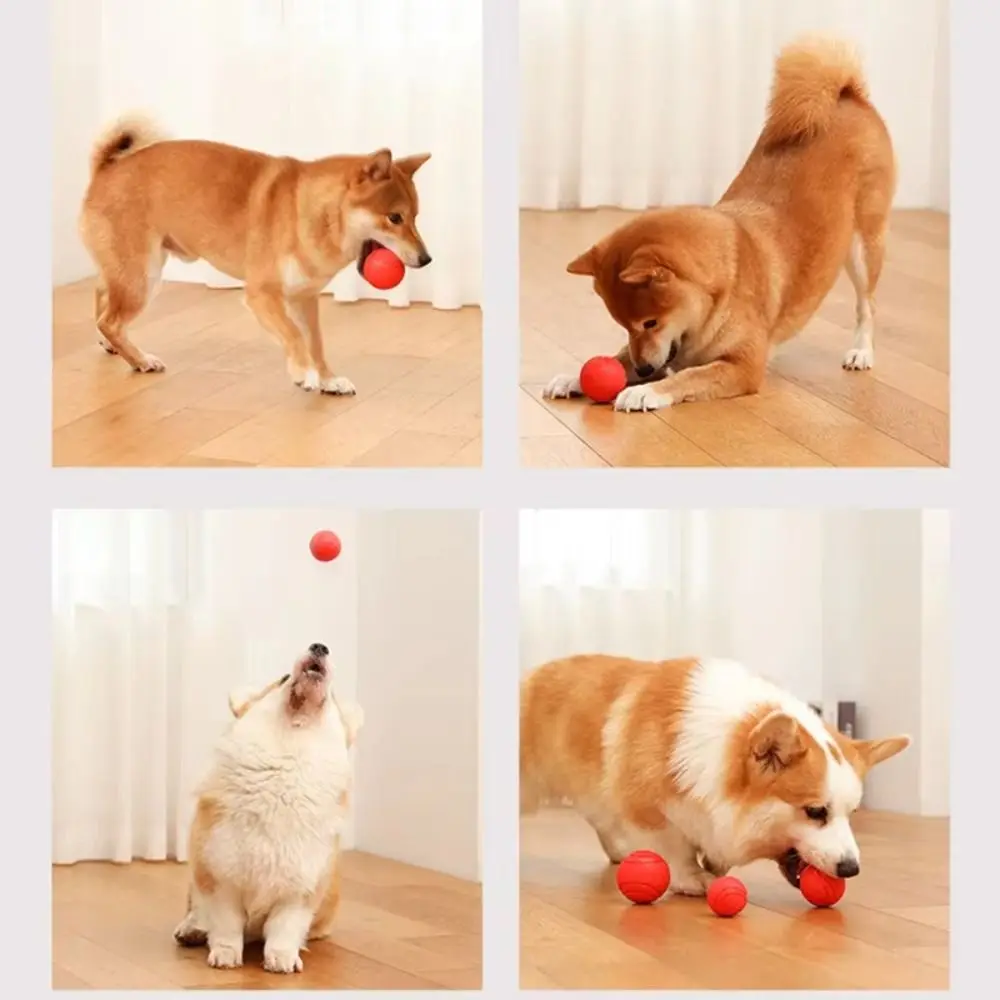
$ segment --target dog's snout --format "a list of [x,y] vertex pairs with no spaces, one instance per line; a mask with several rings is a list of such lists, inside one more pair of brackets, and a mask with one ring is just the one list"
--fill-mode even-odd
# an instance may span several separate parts
[[847,858],[838,862],[835,869],[837,877],[845,879],[859,875],[860,867],[858,861],[852,858]]
[[327,646],[321,643],[314,643],[308,648],[311,655],[318,657],[325,657],[329,655],[329,650]]
[[432,261],[431,255],[425,250],[418,255],[417,267],[422,268],[430,264]]
[[637,375],[641,378],[646,378],[652,375],[654,371],[654,367],[652,365],[645,364],[635,367]]

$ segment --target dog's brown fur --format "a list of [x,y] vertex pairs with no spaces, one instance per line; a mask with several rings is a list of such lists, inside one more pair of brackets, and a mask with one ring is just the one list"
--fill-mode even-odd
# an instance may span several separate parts
[[163,363],[131,342],[126,328],[140,314],[154,291],[168,254],[185,261],[203,259],[222,272],[246,283],[246,303],[261,324],[283,347],[290,376],[297,385],[334,394],[354,393],[350,380],[336,377],[326,363],[318,317],[318,294],[334,275],[355,259],[360,264],[375,243],[390,248],[410,267],[422,267],[431,260],[415,225],[419,206],[413,175],[430,153],[394,160],[388,148],[362,156],[335,156],[310,162],[274,156],[213,142],[165,140],[150,122],[128,117],[113,124],[95,145],[91,157],[91,179],[82,207],[79,232],[99,271],[95,299],[95,318],[104,349],[122,356],[136,371],[163,371]]
[[[619,354],[630,382],[615,402],[619,410],[646,410],[684,401],[723,398],[758,392],[763,381],[770,349],[795,335],[812,316],[845,266],[857,294],[857,323],[854,345],[842,362],[847,369],[869,369],[873,361],[873,301],[883,262],[885,233],[896,180],[895,158],[885,124],[870,102],[860,66],[853,52],[842,42],[820,39],[797,42],[778,55],[766,125],[742,169],[715,207],[682,207],[646,212],[597,243],[567,266],[570,273],[589,276],[613,318],[628,332],[629,344]],[[560,375],[545,390],[550,397],[579,394],[579,380]]]

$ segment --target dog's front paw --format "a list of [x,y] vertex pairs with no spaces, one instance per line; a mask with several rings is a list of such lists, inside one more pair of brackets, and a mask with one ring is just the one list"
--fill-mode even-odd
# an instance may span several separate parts
[[325,394],[340,395],[353,395],[357,392],[353,383],[345,377],[331,377],[324,380],[320,385],[321,392]]
[[582,395],[581,385],[578,376],[558,375],[551,380],[543,390],[542,396],[547,399],[566,398]]
[[626,388],[620,392],[616,398],[614,406],[615,410],[625,412],[654,410],[672,405],[674,399],[667,393],[662,393],[657,391],[649,385],[637,385]]
[[263,966],[266,971],[285,974],[301,972],[303,968],[302,960],[297,950],[291,949],[283,949],[265,945]]
[[143,372],[161,372],[165,371],[165,365],[160,359],[153,355],[145,353],[134,367],[136,371]]
[[685,872],[676,872],[672,875],[669,888],[673,894],[686,896],[701,897],[706,895],[708,885],[713,877],[706,872],[700,871]]
[[320,379],[318,371],[312,367],[302,372],[301,379],[295,383],[307,391],[313,391],[320,388]]
[[211,967],[225,969],[238,968],[242,966],[242,951],[235,946],[226,944],[217,944],[209,950],[208,963]]
[[853,348],[848,351],[845,356],[842,363],[843,368],[847,370],[868,370],[874,367],[874,352],[873,348],[863,347],[865,348]]
[[98,345],[106,352],[113,355],[118,354],[117,350],[114,346],[104,335],[99,333],[98,336]]

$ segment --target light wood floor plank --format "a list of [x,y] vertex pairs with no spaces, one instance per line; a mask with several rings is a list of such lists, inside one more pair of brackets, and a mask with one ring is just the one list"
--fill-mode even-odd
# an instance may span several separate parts
[[[58,288],[53,293],[53,463],[58,466],[226,465],[393,464],[424,466],[475,463],[475,449],[464,449],[481,436],[481,322],[479,310],[438,311],[422,305],[397,310],[377,302],[338,304],[328,297],[321,299],[321,320],[327,335],[327,357],[336,372],[348,376],[358,388],[357,397],[339,398],[306,393],[290,384],[279,347],[260,329],[242,304],[242,292],[169,282],[131,329],[134,341],[166,363],[167,371],[156,375],[132,373],[123,362],[99,349],[93,322],[93,284],[89,280]],[[346,412],[376,399],[351,421],[338,421]],[[458,439],[446,446],[439,441],[441,434]],[[401,433],[415,436],[389,440]]]
[[187,873],[185,864],[136,862],[129,865],[87,863],[53,868],[53,984],[56,988],[201,989],[478,989],[481,984],[481,909],[479,885],[357,851],[344,854],[343,899],[331,940],[311,943],[304,957],[305,972],[292,976],[275,976],[262,971],[260,945],[248,946],[243,969],[217,970],[207,967],[205,948],[183,949],[174,944],[171,931],[183,914]]
[[849,884],[846,896],[836,908],[816,910],[782,879],[773,863],[759,862],[733,872],[748,886],[749,907],[729,922],[713,916],[704,900],[669,896],[652,906],[631,906],[617,891],[613,866],[608,864],[591,828],[569,809],[549,809],[520,821],[521,986],[542,989],[602,988],[607,989],[944,989],[948,987],[949,883],[948,820],[861,811],[853,821],[863,856],[863,873]]

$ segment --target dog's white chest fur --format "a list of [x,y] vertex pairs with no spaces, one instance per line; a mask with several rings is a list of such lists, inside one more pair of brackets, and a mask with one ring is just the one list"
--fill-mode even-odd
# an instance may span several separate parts
[[222,815],[209,834],[204,849],[205,860],[215,877],[239,887],[252,897],[245,900],[247,911],[266,909],[273,895],[296,892],[308,895],[316,891],[336,849],[336,840],[346,818],[350,765],[342,734],[324,725],[296,729],[270,726],[264,711],[256,724],[236,726],[220,743],[212,771],[201,792],[216,802]]

